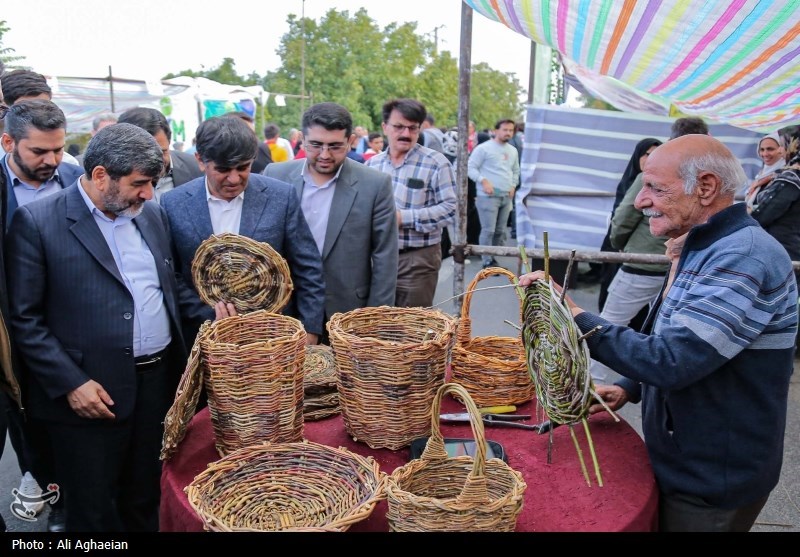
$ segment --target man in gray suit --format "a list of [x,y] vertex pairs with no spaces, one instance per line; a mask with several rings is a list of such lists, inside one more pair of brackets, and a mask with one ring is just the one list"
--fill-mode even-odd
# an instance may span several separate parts
[[[222,116],[206,120],[197,128],[196,157],[205,175],[165,194],[160,201],[170,221],[177,269],[187,285],[193,286],[191,267],[196,251],[200,244],[213,234],[234,233],[267,243],[287,260],[294,287],[291,302],[284,312],[299,319],[305,328],[309,344],[316,344],[322,331],[325,289],[321,259],[293,188],[286,183],[250,173],[251,165],[256,155],[258,141],[252,129],[241,119]],[[214,310],[202,302],[193,289],[189,301],[193,308],[185,325],[184,335],[191,343],[204,320],[215,318]]]
[[146,132],[128,123],[105,127],[89,143],[84,160],[85,173],[76,185],[18,208],[7,236],[8,280],[12,331],[20,354],[26,406],[30,417],[44,425],[52,444],[57,476],[64,499],[67,531],[157,531],[161,464],[159,454],[163,431],[162,420],[171,403],[187,356],[181,334],[178,286],[173,268],[167,217],[158,205],[149,201],[163,165],[159,144]]
[[394,304],[397,275],[397,223],[390,177],[347,158],[347,152],[353,139],[351,115],[343,106],[329,102],[314,105],[305,112],[302,119],[304,143],[307,155],[305,159],[267,165],[264,174],[292,184],[301,200],[301,206],[323,260],[326,288],[325,314],[326,322],[335,312],[346,312],[356,308]]
[[162,113],[155,109],[144,107],[136,107],[128,110],[121,114],[118,121],[122,123],[130,123],[146,130],[155,138],[162,151],[164,166],[163,173],[155,188],[155,200],[159,201],[162,194],[203,175],[195,159],[190,155],[170,148],[171,143],[172,131],[168,121]]

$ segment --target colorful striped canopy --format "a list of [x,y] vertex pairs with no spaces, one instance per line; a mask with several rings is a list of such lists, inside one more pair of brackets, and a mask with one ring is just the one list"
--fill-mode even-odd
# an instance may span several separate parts
[[742,0],[718,1],[679,0],[463,0],[468,5],[486,17],[498,21],[538,43],[550,46],[579,65],[597,73],[617,79],[635,88],[664,98],[686,114],[704,116],[739,127],[767,132],[800,122],[800,65],[800,3],[796,0]]

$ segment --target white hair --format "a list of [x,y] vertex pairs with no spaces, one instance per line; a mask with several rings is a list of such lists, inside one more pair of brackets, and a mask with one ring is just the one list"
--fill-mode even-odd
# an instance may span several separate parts
[[698,155],[689,155],[680,164],[678,173],[684,183],[684,190],[686,194],[692,194],[696,189],[698,175],[703,172],[709,172],[719,177],[722,183],[721,193],[733,195],[749,182],[739,162],[733,155],[717,153],[706,153]]

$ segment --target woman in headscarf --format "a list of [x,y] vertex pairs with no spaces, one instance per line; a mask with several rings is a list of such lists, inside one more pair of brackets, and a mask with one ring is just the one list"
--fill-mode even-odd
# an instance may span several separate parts
[[[624,197],[638,175],[642,172],[644,164],[650,152],[663,143],[659,140],[654,138],[645,138],[638,142],[617,186],[614,204],[609,219],[609,226],[601,247],[601,251],[617,251],[612,246],[610,240],[611,227],[610,222]],[[611,263],[597,264],[589,274],[593,272],[597,274],[600,284],[600,292],[598,300],[598,307],[602,312],[608,293],[608,287],[616,274],[620,265]]]
[[762,167],[758,174],[756,175],[745,196],[745,201],[747,204],[748,210],[752,211],[756,195],[762,186],[768,183],[776,171],[785,165],[785,155],[779,134],[776,131],[761,138],[758,144],[757,149],[758,156],[762,159],[763,163]]

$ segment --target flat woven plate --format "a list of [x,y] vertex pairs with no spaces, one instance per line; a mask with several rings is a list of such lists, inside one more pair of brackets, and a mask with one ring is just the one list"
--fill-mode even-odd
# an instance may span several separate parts
[[198,246],[192,265],[192,275],[196,289],[202,300],[212,306],[219,301],[232,302],[239,314],[259,310],[278,313],[285,307],[291,295],[293,284],[286,260],[266,242],[259,242],[238,234],[224,233],[219,235],[212,235]]

